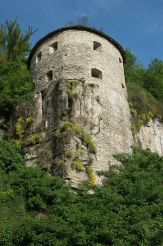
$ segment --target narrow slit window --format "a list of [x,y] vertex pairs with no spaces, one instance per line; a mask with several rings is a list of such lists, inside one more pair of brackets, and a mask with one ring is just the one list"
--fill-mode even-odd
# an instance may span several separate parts
[[119,63],[123,63],[122,59],[119,57]]
[[101,43],[100,43],[96,41],[94,41],[93,44],[93,50],[100,51],[102,50],[102,46]]
[[92,77],[100,79],[102,79],[102,72],[99,70],[95,68],[94,67],[91,71],[91,73]]
[[39,52],[36,57],[36,63],[40,62],[42,57],[42,52]]
[[50,50],[50,53],[53,53],[58,50],[58,42],[53,42],[55,43],[51,44],[50,48],[49,46]]
[[52,81],[53,77],[53,73],[52,70],[48,71],[46,74],[46,78],[48,82]]

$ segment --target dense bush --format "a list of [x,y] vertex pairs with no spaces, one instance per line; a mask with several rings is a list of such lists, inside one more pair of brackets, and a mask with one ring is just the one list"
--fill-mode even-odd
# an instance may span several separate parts
[[134,135],[138,131],[142,125],[146,124],[149,120],[153,118],[157,118],[163,121],[163,62],[155,58],[148,67],[147,69],[138,63],[136,57],[132,54],[130,50],[126,50],[126,64],[124,65],[125,71],[125,76],[128,92],[128,97],[129,105],[131,110],[132,118],[132,128]]
[[140,84],[132,83],[130,84],[128,84],[128,99],[131,113],[132,117],[132,127],[133,133],[135,133],[139,130],[142,125],[144,125],[150,120],[154,118],[158,118],[161,122],[163,119],[163,104],[158,101],[152,95],[147,89],[143,88]]
[[[91,188],[94,192],[89,193],[90,186],[84,185],[77,192],[73,192],[64,182],[61,178],[47,175],[45,172],[37,168],[32,168],[24,166],[21,159],[17,159],[17,166],[21,166],[21,168],[13,168],[6,174],[1,175],[0,184],[0,245],[4,246],[13,245],[65,245],[133,245],[163,245],[163,221],[162,217],[163,211],[163,192],[162,188],[163,178],[163,159],[156,154],[135,149],[133,149],[133,155],[123,154],[116,156],[122,165],[118,167],[113,166],[109,173],[105,174],[104,186],[95,186]],[[14,152],[10,150],[11,155],[10,166],[14,166],[15,158],[15,147],[5,141],[3,146],[4,156],[8,148],[14,148]],[[0,160],[3,164],[0,169],[4,170],[6,159],[1,156]],[[19,152],[16,153],[19,157]]]
[[10,171],[14,171],[19,169],[23,167],[24,163],[23,158],[18,148],[11,142],[9,142],[5,140],[0,139],[0,174],[3,173],[9,173]]
[[27,55],[30,49],[30,45],[29,40],[32,34],[34,33],[30,26],[27,31],[23,34],[19,25],[16,21],[6,21],[5,24],[0,24],[0,114],[6,117],[10,117],[13,107],[18,103],[24,100],[29,100],[32,92],[32,85],[30,76],[26,64]]
[[13,109],[13,108],[16,104],[21,102],[25,100],[29,100],[31,98],[33,85],[32,85],[30,76],[26,64],[25,64],[20,61],[8,61],[0,66],[0,114],[3,115],[10,115]]
[[[0,245],[5,246],[45,246],[59,246],[74,245],[91,246],[109,245],[122,246],[127,245],[144,246],[163,245],[163,158],[149,152],[133,149],[133,154],[122,154],[115,157],[122,163],[118,167],[113,165],[108,173],[103,173],[105,178],[103,186],[91,186],[87,184],[82,184],[79,190],[75,192],[66,185],[63,179],[59,177],[50,176],[44,171],[35,167],[29,167],[25,166],[19,149],[13,143],[6,140],[0,139]],[[6,28],[0,25],[0,113],[4,115],[10,115],[14,104],[30,98],[32,87],[30,81],[30,77],[25,64],[26,55],[29,50],[29,38],[32,33],[30,28],[26,35],[22,35],[19,26],[16,22],[6,23]],[[130,51],[127,51],[127,61],[125,67],[126,80],[129,94],[129,99],[131,111],[133,118],[133,124],[136,130],[150,119],[154,117],[162,117],[162,61],[154,60],[147,69],[137,63],[137,61]],[[92,177],[93,170],[90,167],[87,171],[88,176]],[[22,134],[20,124],[18,126],[17,133]],[[12,35],[15,39],[14,42],[8,42],[13,40]],[[69,124],[69,131],[73,126]]]
[[158,59],[154,59],[150,64],[146,72],[146,75],[144,79],[144,84],[145,88],[147,88],[156,99],[162,103],[163,103],[163,61],[162,61]]

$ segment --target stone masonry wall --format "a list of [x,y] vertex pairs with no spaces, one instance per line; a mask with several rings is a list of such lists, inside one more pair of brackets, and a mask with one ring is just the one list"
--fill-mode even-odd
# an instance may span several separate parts
[[[86,167],[86,163],[91,160],[91,165],[95,171],[108,170],[110,164],[115,161],[112,155],[118,152],[129,152],[133,141],[130,126],[130,113],[127,98],[126,86],[125,85],[122,57],[118,49],[111,43],[107,40],[91,32],[80,30],[67,30],[52,37],[43,42],[37,49],[32,58],[30,69],[35,87],[35,104],[37,109],[35,116],[35,125],[40,125],[43,121],[45,125],[44,134],[48,140],[54,136],[54,138],[48,148],[51,148],[51,169],[54,173],[60,172],[56,166],[57,158],[61,160],[59,156],[65,157],[65,151],[76,150],[74,146],[77,146],[84,151],[83,157],[78,158]],[[70,138],[61,144],[57,143],[55,136],[56,131],[61,128],[65,121],[69,121],[79,125],[82,130],[90,134],[92,140],[96,147],[96,153],[89,153],[88,146],[78,130],[77,134],[71,134]],[[84,172],[78,172],[71,169],[66,158],[66,171],[62,169],[62,174],[73,183],[77,184],[82,180],[87,178]],[[97,69],[102,72],[102,76],[98,78],[97,74],[92,76],[91,69]],[[101,45],[100,49],[93,50],[94,40]],[[51,46],[57,41],[57,48],[53,51]],[[41,57],[40,61],[37,60],[39,52],[41,52]],[[25,154],[30,156],[30,147]],[[70,85],[73,80],[78,82],[74,85]],[[50,71],[50,77],[46,76]],[[96,182],[100,182],[98,176]],[[36,150],[36,155],[39,155]],[[58,152],[58,156],[57,155],[56,148]]]

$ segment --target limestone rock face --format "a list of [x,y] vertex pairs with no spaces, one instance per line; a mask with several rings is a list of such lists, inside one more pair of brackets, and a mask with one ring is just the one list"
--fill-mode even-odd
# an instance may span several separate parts
[[29,140],[25,148],[25,159],[29,165],[38,165],[48,167],[52,174],[59,174],[63,176],[75,187],[83,180],[89,180],[92,184],[96,182],[100,184],[100,179],[96,174],[97,171],[103,171],[108,170],[109,166],[115,161],[112,155],[119,152],[130,152],[133,141],[130,125],[130,113],[127,98],[127,93],[124,79],[123,60],[121,53],[116,46],[105,38],[94,33],[88,30],[73,30],[69,29],[61,32],[49,37],[39,44],[32,54],[30,64],[30,69],[35,87],[34,96],[34,101],[31,106],[30,116],[33,117],[29,132],[25,138],[31,140],[30,134],[36,132],[39,136],[33,145]]
[[139,133],[136,134],[135,139],[136,143],[138,143],[141,148],[145,150],[148,150],[152,152],[156,152],[160,155],[163,156],[163,123],[161,123],[156,119],[149,121],[146,126],[142,126],[139,132]]

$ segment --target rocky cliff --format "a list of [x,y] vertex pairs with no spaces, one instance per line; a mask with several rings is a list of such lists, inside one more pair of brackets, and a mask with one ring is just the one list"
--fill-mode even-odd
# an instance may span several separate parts
[[149,121],[146,125],[141,127],[140,131],[136,134],[135,139],[136,142],[142,149],[151,151],[152,152],[156,152],[163,156],[163,123],[159,122],[158,118],[153,120]]

